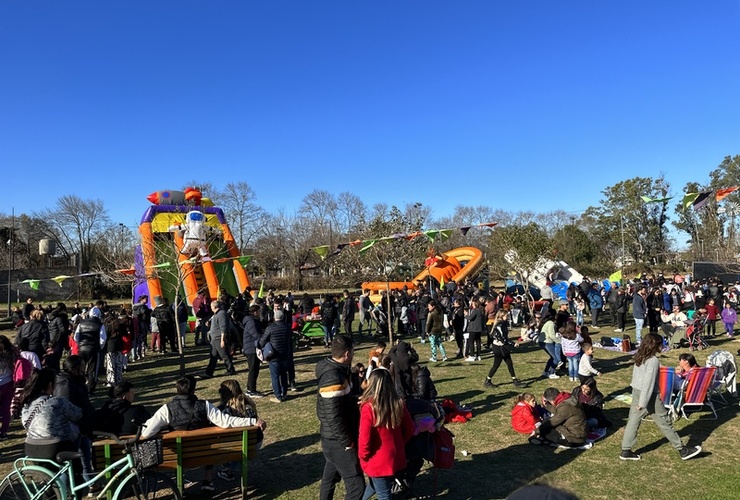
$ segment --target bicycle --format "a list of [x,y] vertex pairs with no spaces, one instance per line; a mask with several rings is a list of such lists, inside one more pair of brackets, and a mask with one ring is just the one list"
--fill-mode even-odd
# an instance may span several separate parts
[[[106,498],[112,491],[112,500],[124,499],[150,500],[154,499],[181,500],[181,495],[174,481],[164,474],[146,467],[161,463],[161,442],[149,441],[139,442],[141,427],[133,438],[122,440],[114,434],[95,432],[95,436],[113,440],[124,448],[124,456],[109,465],[92,479],[77,484],[71,462],[82,457],[80,452],[60,452],[56,457],[57,461],[27,457],[17,459],[14,463],[14,469],[0,483],[0,500],[80,500],[83,490],[102,480],[108,481],[104,487],[93,496],[98,499]],[[143,444],[158,446],[159,461],[147,463],[146,458],[151,458],[151,449],[143,457],[136,452]]]

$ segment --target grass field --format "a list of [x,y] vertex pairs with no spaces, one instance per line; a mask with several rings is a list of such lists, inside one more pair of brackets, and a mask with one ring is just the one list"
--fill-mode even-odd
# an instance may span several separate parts
[[[640,462],[624,462],[617,459],[629,407],[612,397],[628,391],[632,368],[630,355],[596,348],[594,363],[604,374],[598,380],[600,389],[607,398],[605,411],[616,427],[591,449],[583,451],[560,450],[528,444],[525,437],[510,430],[509,413],[518,390],[511,385],[504,365],[494,377],[495,388],[487,390],[481,385],[492,362],[488,354],[481,362],[469,363],[459,360],[429,364],[440,398],[448,398],[472,407],[474,416],[469,423],[448,425],[456,437],[457,461],[453,470],[443,471],[424,470],[415,485],[417,494],[430,497],[436,489],[439,496],[452,499],[503,499],[519,486],[538,481],[569,490],[582,499],[660,499],[681,495],[701,499],[736,499],[740,475],[736,451],[740,446],[736,416],[740,408],[735,400],[731,406],[718,407],[718,420],[704,419],[712,412],[702,412],[675,424],[680,436],[693,445],[701,445],[704,450],[697,458],[683,462],[651,422],[643,422],[636,451],[644,455]],[[268,423],[264,447],[249,469],[250,498],[316,499],[324,461],[319,441],[314,370],[315,362],[329,352],[321,346],[314,346],[296,352],[296,369],[300,392],[289,393],[289,400],[282,404],[271,403],[266,397],[257,401],[259,413]],[[154,410],[173,395],[178,363],[178,356],[154,356],[131,366],[127,376],[136,386],[137,400]],[[529,385],[528,391],[539,397],[550,385],[569,391],[575,385],[565,377],[555,380],[540,378],[547,354],[531,344],[525,344],[514,352],[514,363],[518,377]],[[1,444],[0,472],[7,473],[11,462],[22,453],[24,433],[16,420],[11,427],[11,439]],[[196,485],[187,489],[188,498],[237,498],[236,485],[216,479],[216,493],[201,495]],[[195,374],[202,371],[207,362],[207,348],[186,348],[187,373]],[[201,398],[217,400],[217,387],[225,378],[222,364],[213,379],[199,382],[197,393]],[[719,348],[737,352],[739,342],[725,337],[710,340],[711,350],[695,353],[702,366],[709,352]],[[686,350],[672,350],[660,356],[663,365],[676,366],[677,355]],[[367,362],[367,350],[372,346],[369,340],[360,344],[356,351],[356,361]],[[263,367],[259,380],[259,390],[270,392],[269,372]],[[237,363],[239,382],[246,385],[246,363],[241,357]],[[429,358],[429,347],[412,339],[423,361]],[[201,477],[201,471],[192,471],[185,476],[197,482]],[[593,335],[595,340],[612,332],[608,327]],[[454,342],[447,342],[448,356],[455,353]],[[96,395],[94,403],[98,408],[103,402],[103,395]],[[343,488],[339,485],[335,498],[343,498]]]

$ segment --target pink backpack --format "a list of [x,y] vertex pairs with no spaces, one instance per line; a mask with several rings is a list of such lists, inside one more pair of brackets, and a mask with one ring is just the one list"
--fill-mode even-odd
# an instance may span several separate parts
[[27,359],[22,357],[18,357],[17,361],[16,359],[13,375],[13,382],[16,383],[27,380],[33,372],[33,366],[31,362]]

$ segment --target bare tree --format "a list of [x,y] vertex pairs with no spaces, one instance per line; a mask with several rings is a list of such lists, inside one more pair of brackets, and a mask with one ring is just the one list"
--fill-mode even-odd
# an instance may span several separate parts
[[65,253],[77,253],[80,258],[78,266],[80,270],[85,271],[90,269],[91,259],[98,239],[108,226],[110,222],[108,214],[101,200],[86,200],[74,195],[65,195],[58,199],[54,208],[45,210],[37,214],[34,214],[34,218],[43,220],[47,225],[46,229],[60,245]]
[[250,246],[257,235],[261,233],[267,222],[266,211],[255,203],[256,194],[249,184],[243,181],[234,183],[228,183],[219,195],[221,207],[230,222],[230,226],[236,238],[237,244],[242,252]]

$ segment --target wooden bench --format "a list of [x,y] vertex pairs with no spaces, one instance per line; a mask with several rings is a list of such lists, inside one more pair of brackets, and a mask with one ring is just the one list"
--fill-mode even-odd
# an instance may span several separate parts
[[[247,462],[256,456],[259,435],[257,426],[224,429],[217,427],[210,427],[188,431],[176,431],[160,434],[163,441],[164,462],[158,466],[158,470],[175,470],[177,477],[177,485],[181,493],[184,489],[183,482],[183,471],[208,465],[216,465],[228,462],[237,461],[241,463],[241,482],[242,498],[247,498]],[[123,456],[123,448],[111,440],[93,441],[94,464],[97,470],[103,469]]]

